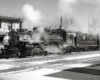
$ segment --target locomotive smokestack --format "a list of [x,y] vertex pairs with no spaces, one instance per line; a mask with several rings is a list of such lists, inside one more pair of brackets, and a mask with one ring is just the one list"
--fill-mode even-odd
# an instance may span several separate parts
[[62,15],[60,18],[60,29],[62,29]]

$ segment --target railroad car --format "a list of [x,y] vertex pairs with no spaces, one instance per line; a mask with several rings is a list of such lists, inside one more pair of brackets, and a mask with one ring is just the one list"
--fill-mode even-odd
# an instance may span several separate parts
[[82,51],[82,49],[89,50],[94,50],[98,49],[99,45],[98,47],[98,37],[90,34],[82,34],[84,33],[80,34],[78,33],[76,37],[77,37],[76,40],[76,47],[80,47],[81,49]]

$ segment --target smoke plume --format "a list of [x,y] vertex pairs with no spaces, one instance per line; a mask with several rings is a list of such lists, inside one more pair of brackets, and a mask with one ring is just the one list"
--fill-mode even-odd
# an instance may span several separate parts
[[[24,28],[26,28],[30,30],[33,30],[31,34],[28,39],[29,43],[31,44],[36,43],[40,43],[44,41],[40,39],[44,37],[47,37],[46,42],[48,40],[49,36],[49,32],[48,34],[46,33],[45,33],[44,29],[47,24],[48,26],[48,24],[50,20],[50,19],[47,18],[49,17],[44,17],[41,12],[40,10],[33,9],[35,8],[31,5],[27,4],[23,6],[23,12],[25,19],[24,24],[25,24]],[[57,46],[53,45],[49,45],[46,47],[46,51],[54,53],[60,53],[61,51]],[[34,30],[32,29],[35,28]]]
[[37,25],[41,24],[41,22],[43,18],[43,16],[40,10],[33,9],[35,8],[33,6],[29,4],[25,4],[23,7],[23,12],[25,19],[26,20],[35,25]]

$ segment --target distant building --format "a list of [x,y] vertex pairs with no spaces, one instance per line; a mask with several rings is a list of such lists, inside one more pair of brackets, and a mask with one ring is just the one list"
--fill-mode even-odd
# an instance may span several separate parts
[[22,28],[22,24],[23,20],[21,17],[14,14],[10,12],[3,10],[0,9],[0,34],[3,32],[9,32],[9,30],[14,29],[14,30],[21,29]]

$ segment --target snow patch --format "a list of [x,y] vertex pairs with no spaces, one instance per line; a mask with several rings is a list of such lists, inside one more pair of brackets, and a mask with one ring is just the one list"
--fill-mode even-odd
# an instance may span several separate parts
[[[0,70],[1,70],[9,69],[15,67],[15,65],[4,64],[0,64]],[[18,67],[17,65],[16,67]]]
[[[58,72],[62,71],[61,70],[57,70],[44,68],[45,69],[36,70],[34,71],[24,72],[13,74],[1,75],[2,79],[4,77],[6,77],[7,80],[70,80],[68,79],[63,79],[51,77],[45,76],[46,75]],[[12,78],[12,76],[13,76],[13,77]]]
[[64,65],[67,67],[72,68],[76,68],[77,66],[77,68],[90,66],[93,64],[86,64],[82,63],[78,63],[76,64]]
[[76,56],[67,58],[63,58],[66,60],[70,60],[79,59],[83,59],[96,57],[100,57],[100,54],[90,54],[88,55]]
[[35,64],[44,64],[50,62],[54,62],[59,60],[59,61],[64,59],[55,59],[57,60],[52,60],[44,61],[40,61],[30,62],[26,62],[24,63]]
[[9,61],[7,62],[12,61],[17,60],[15,59],[0,59],[0,62],[5,61]]

